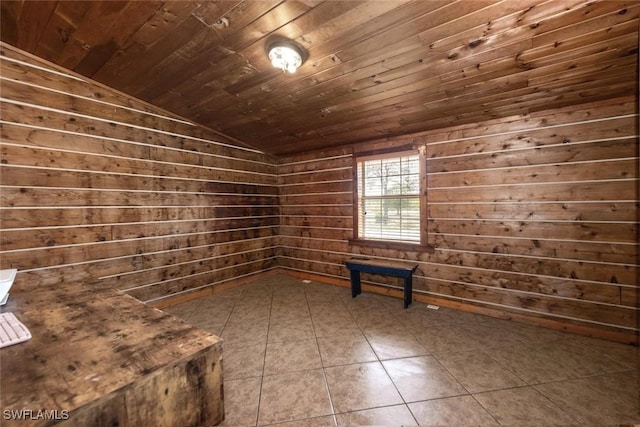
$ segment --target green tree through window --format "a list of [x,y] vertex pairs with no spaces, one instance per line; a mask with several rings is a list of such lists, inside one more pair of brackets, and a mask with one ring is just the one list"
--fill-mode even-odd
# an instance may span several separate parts
[[366,158],[357,160],[358,204],[358,237],[362,239],[368,239],[415,242],[419,243],[421,238],[420,225],[420,179],[419,154],[404,154],[391,157]]

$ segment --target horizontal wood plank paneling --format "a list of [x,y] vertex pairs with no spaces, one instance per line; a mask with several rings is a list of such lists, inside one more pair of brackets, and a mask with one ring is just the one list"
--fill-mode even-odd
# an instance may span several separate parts
[[[414,281],[414,291],[427,297],[480,306],[599,329],[631,333],[638,330],[638,277],[638,116],[633,98],[620,99],[568,107],[525,116],[511,117],[471,125],[443,128],[435,131],[357,144],[353,150],[362,151],[426,144],[427,152],[429,243],[435,246],[434,254],[350,246],[346,240],[353,235],[353,210],[347,189],[352,178],[350,153],[338,150],[293,155],[280,159],[279,172],[281,215],[279,265],[295,274],[307,274],[331,281],[349,279],[343,262],[354,253],[380,259],[414,259],[419,265]],[[394,287],[400,286],[396,279],[366,274],[368,283]],[[337,178],[336,171],[344,173],[334,186],[326,185],[327,177]]]
[[471,251],[497,253],[511,255],[533,256],[539,258],[547,258],[578,259],[584,262],[591,261],[599,261],[627,265],[634,265],[636,261],[637,249],[634,243],[628,244],[591,242],[585,246],[580,240],[566,241],[555,239],[536,239],[504,237],[485,235],[481,236],[474,234],[452,234],[432,233],[432,241],[435,245],[457,250],[465,249]]
[[613,200],[608,202],[598,201],[578,202],[568,201],[560,203],[554,202],[539,202],[521,201],[476,203],[466,202],[437,204],[432,202],[429,207],[431,219],[459,218],[460,212],[473,211],[475,219],[500,220],[534,220],[577,221],[595,221],[632,222],[636,221],[637,203],[633,201],[625,201]]
[[[158,303],[277,269],[340,281],[349,278],[343,261],[356,253],[380,259],[409,259],[419,263],[413,290],[422,297],[480,306],[606,330],[633,332],[638,330],[638,129],[637,98],[628,97],[569,106],[580,99],[571,97],[552,110],[451,127],[452,118],[432,118],[441,129],[332,149],[296,154],[276,160],[259,151],[184,120],[3,46],[0,114],[0,260],[2,268],[19,268],[19,286],[40,286],[81,279],[120,289],[145,301]],[[348,245],[353,235],[353,152],[427,144],[428,242],[436,247],[432,254]],[[549,40],[524,38],[532,47],[528,60],[551,68],[558,52],[570,52],[578,62],[582,44],[578,38],[559,50],[552,48]],[[404,76],[379,72],[380,83],[371,84],[366,74],[352,88],[371,92],[370,108],[384,93],[385,78],[399,91],[410,86],[396,85]],[[503,108],[500,89],[521,90],[498,71],[495,92],[480,89],[488,108]],[[378,114],[373,107],[350,129],[325,123],[326,135],[366,135],[365,124]],[[310,90],[322,101],[322,87],[326,86],[342,108],[349,108],[348,96],[329,80]],[[364,281],[393,288],[400,286],[396,279],[364,274]],[[228,82],[224,89],[246,97],[254,83]],[[460,96],[453,86],[432,93],[436,98]],[[409,132],[414,128],[422,109],[407,112]],[[483,82],[492,64],[487,70],[468,69],[469,76]],[[588,28],[572,13],[577,38]],[[381,112],[377,127],[397,126]],[[630,60],[620,73],[611,69],[611,80],[626,76]],[[366,56],[367,52],[344,51],[344,58]],[[458,111],[461,122],[468,122],[473,112]],[[403,64],[425,74],[424,64]],[[410,43],[424,43],[430,38],[427,32]],[[456,81],[453,74],[440,77],[438,82]],[[628,24],[608,15],[612,26]],[[252,11],[260,17],[264,9],[254,4]],[[523,104],[536,95],[522,92]],[[498,49],[508,40],[493,39]],[[304,134],[302,140],[313,141],[314,134]],[[238,117],[238,124],[252,117]],[[428,110],[431,100],[422,100]]]
[[248,277],[274,268],[279,220],[277,170],[274,160],[256,150],[242,145],[234,147],[235,142],[163,111],[57,69],[3,45],[3,54],[0,58],[2,91],[0,143],[1,203],[0,257],[2,268],[19,268],[17,286],[39,286],[75,280],[93,281],[95,286],[116,287],[145,301],[159,301],[225,282],[236,276]]
[[432,220],[435,225],[432,229],[433,233],[444,234],[462,234],[482,236],[487,235],[495,237],[513,237],[524,239],[552,238],[558,240],[615,242],[624,242],[632,244],[636,242],[637,227],[635,223],[602,222],[598,223],[583,221],[567,222],[516,220],[512,221],[504,220],[479,220],[460,218]]
[[[38,6],[26,1],[2,1],[1,40],[108,85],[278,155],[325,149],[383,137],[394,137],[461,124],[469,124],[624,96],[638,90],[638,28],[640,5],[635,0],[547,0],[435,1],[406,0],[218,1],[114,1],[69,2],[52,0]],[[272,67],[264,51],[274,39],[288,38],[304,48],[306,60],[294,75],[282,73]],[[91,84],[82,80],[74,109],[88,112],[107,105],[96,101]],[[13,61],[5,78],[23,82],[24,64]],[[115,122],[125,120],[127,103],[103,114]],[[29,95],[22,87],[7,83],[12,96],[27,103]],[[46,73],[39,73],[25,83],[48,87]],[[51,105],[65,106],[67,101],[61,98]]]

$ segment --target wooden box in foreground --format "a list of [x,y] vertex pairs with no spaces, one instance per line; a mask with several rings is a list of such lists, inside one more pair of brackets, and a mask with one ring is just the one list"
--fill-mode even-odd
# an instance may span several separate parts
[[218,424],[224,417],[222,382],[222,340],[218,337],[193,327],[163,312],[113,290],[99,290],[89,285],[71,283],[25,291],[20,285],[14,287],[9,302],[2,310],[13,312],[30,330],[33,338],[27,342],[0,349],[0,407],[3,426],[73,425],[78,426],[206,426]]

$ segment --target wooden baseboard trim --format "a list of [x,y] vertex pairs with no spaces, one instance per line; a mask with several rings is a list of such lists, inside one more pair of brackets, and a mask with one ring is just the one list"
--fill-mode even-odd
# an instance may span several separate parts
[[[471,304],[457,302],[429,296],[414,292],[414,301],[441,306],[458,310],[531,325],[544,327],[550,329],[569,332],[575,334],[638,346],[640,345],[640,337],[637,333],[620,331],[606,330],[584,325],[563,322],[548,318],[533,316]],[[350,280],[331,276],[280,268],[270,270],[257,273],[249,276],[204,288],[194,292],[162,300],[151,304],[155,307],[161,309],[211,295],[215,293],[281,274],[287,275],[302,280],[310,280],[326,284],[350,288]],[[362,290],[368,292],[395,297],[395,298],[403,299],[403,290],[370,284],[362,283]]]
[[[457,302],[429,296],[414,292],[413,296],[414,300],[422,303],[435,305],[506,320],[512,320],[520,323],[542,327],[611,341],[640,346],[640,336],[632,331],[627,332],[601,329],[592,326],[569,323],[547,318],[528,315],[471,304]],[[350,288],[350,280],[342,279],[323,275],[280,268],[277,272],[304,280],[310,280]],[[403,289],[398,289],[362,283],[362,290],[403,299]]]
[[209,286],[190,293],[178,295],[174,297],[168,298],[155,302],[149,304],[156,308],[163,309],[175,305],[187,302],[196,299],[212,295],[213,294],[260,280],[263,280],[278,274],[283,274],[280,268],[276,269],[260,272],[237,279],[232,280],[219,284],[213,284]]

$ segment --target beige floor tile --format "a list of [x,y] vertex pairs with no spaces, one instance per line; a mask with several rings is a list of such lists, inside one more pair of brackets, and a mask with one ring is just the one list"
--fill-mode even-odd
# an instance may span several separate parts
[[335,316],[341,318],[345,318],[352,319],[351,313],[347,309],[343,304],[339,303],[331,303],[323,302],[315,303],[309,302],[309,307],[312,317],[318,317],[323,318]]
[[395,406],[390,406],[346,413],[336,415],[338,426],[409,426],[418,425],[406,405],[397,405]]
[[350,286],[343,286],[327,284],[318,282],[316,282],[309,284],[305,284],[305,292],[314,291],[318,291],[327,294],[331,294],[343,297],[351,298],[351,291]]
[[446,308],[442,308],[437,311],[443,310],[443,313],[449,317],[451,323],[456,324],[476,324],[481,323],[490,322],[495,319],[491,317],[479,314],[457,310],[450,309]]
[[227,321],[231,313],[231,307],[220,310],[211,311],[207,309],[202,307],[198,307],[188,318],[188,322],[194,325],[205,323],[218,323],[224,325]]
[[234,307],[228,318],[227,323],[230,325],[241,325],[261,323],[266,323],[269,321],[270,313],[270,306],[266,305],[261,306],[250,306]]
[[[407,310],[413,307],[419,306],[418,303],[414,304],[413,299],[411,304],[405,310],[404,305],[404,300],[403,296],[391,297],[393,296],[381,296],[381,302],[386,306],[387,310],[397,313]],[[403,284],[400,284],[400,287],[403,287]]]
[[326,293],[339,289],[343,289],[343,287],[335,285],[331,285],[315,281],[302,281],[301,284],[303,288],[304,288],[306,292],[311,291],[316,291]]
[[412,403],[407,404],[421,427],[422,426],[498,426],[499,425],[493,417],[470,395],[453,397]]
[[394,306],[390,307],[387,303],[388,310],[400,318],[407,319],[416,317],[427,311],[423,308],[423,304],[417,303],[413,303],[406,309]]
[[318,338],[318,343],[322,360],[324,366],[332,366],[377,361],[377,357],[370,346],[367,340],[361,335],[338,335],[333,337]]
[[565,332],[548,329],[531,325],[527,325],[514,322],[511,322],[510,330],[517,335],[520,340],[527,344],[536,345],[542,343],[562,340],[566,340],[568,334]]
[[197,299],[165,308],[162,310],[183,320],[187,320],[189,316],[196,310],[200,302],[201,301]]
[[318,417],[332,414],[332,409],[323,372],[320,368],[319,370],[306,371],[267,376],[263,378],[258,420],[259,424],[269,424]]
[[223,353],[223,377],[224,381],[235,379],[254,377],[261,377],[263,373],[265,353],[265,344],[257,345],[245,347],[236,347],[224,348]]
[[335,293],[328,293],[313,291],[306,291],[306,298],[308,303],[310,307],[312,307],[324,304],[325,305],[331,305],[335,307],[343,307],[346,311],[346,307],[342,304],[343,298],[339,294]]
[[269,424],[270,427],[331,427],[336,426],[335,417],[332,415],[301,420],[297,420],[283,423]]
[[270,304],[264,305],[255,305],[243,303],[241,304],[236,304],[232,307],[229,315],[229,319],[239,321],[246,318],[250,318],[253,316],[257,317],[259,314],[261,317],[268,316],[270,311]]
[[303,284],[301,280],[295,277],[284,275],[275,275],[265,280],[266,283],[270,283],[274,288],[281,287],[294,286],[292,285],[299,286]]
[[332,307],[331,305],[322,305],[310,306],[311,316],[313,320],[323,321],[327,321],[334,320],[342,322],[351,322],[357,326],[351,314],[348,310],[344,309],[340,306],[336,307]]
[[323,368],[317,343],[315,339],[308,339],[306,340],[268,343],[266,349],[266,354],[264,370],[264,375],[269,375]]
[[638,386],[637,371],[613,374],[608,374],[587,378],[550,383],[534,386],[535,389],[554,402],[567,413],[584,425],[605,425],[640,424],[640,398]]
[[451,325],[447,327],[440,327],[430,328],[417,332],[414,331],[414,335],[429,352],[434,353],[458,351],[475,350],[479,349],[477,342],[469,335],[464,331],[460,329],[457,325]]
[[246,347],[254,345],[265,345],[267,340],[268,326],[267,322],[262,324],[241,324],[231,325],[227,324],[222,331],[221,336],[224,341],[225,350],[231,347]]
[[270,322],[277,323],[281,323],[287,321],[299,321],[310,320],[311,316],[309,311],[305,303],[304,305],[292,306],[279,306],[273,305],[271,311],[270,318]]
[[245,313],[262,312],[269,312],[271,304],[271,296],[253,296],[248,299],[243,298],[234,305],[233,309],[236,313],[241,311]]
[[[225,404],[227,419],[223,425],[274,425],[280,423],[291,426],[333,426],[337,418],[344,425],[377,423],[387,425],[411,424],[402,397],[409,402],[408,407],[419,422],[426,425],[494,425],[495,421],[490,412],[501,422],[513,425],[550,425],[555,424],[596,425],[640,422],[637,374],[638,348],[449,309],[430,310],[416,301],[407,309],[402,309],[402,300],[365,292],[352,300],[349,288],[305,282],[288,276],[275,276],[165,309],[166,311],[219,335],[224,339]],[[334,417],[331,397],[338,415]],[[519,378],[534,387],[525,387]]]
[[325,368],[326,375],[332,400],[336,413],[348,412],[403,403],[402,399],[379,361],[366,363],[331,367]]
[[388,311],[380,311],[366,311],[353,313],[353,318],[360,329],[364,331],[376,330],[394,328],[403,327],[398,319],[398,318]]
[[464,331],[480,346],[485,348],[490,347],[498,347],[518,345],[523,344],[523,341],[519,338],[518,334],[506,327],[501,326],[502,323],[497,324],[496,322],[503,322],[496,320],[493,322],[491,320],[484,322],[460,324],[460,328]]
[[531,387],[509,389],[473,394],[476,399],[501,425],[530,426],[577,425],[578,421],[568,415],[544,396]]
[[[436,310],[428,309],[425,304],[420,304],[420,307],[423,314],[423,318],[432,325],[440,325],[442,326],[452,324],[457,324],[468,323],[468,318],[463,318],[464,312],[443,307]],[[476,319],[484,320],[485,316],[482,316]]]
[[272,312],[274,308],[282,310],[289,308],[290,309],[308,309],[307,305],[306,298],[304,291],[300,290],[297,294],[278,295],[274,294],[272,298],[272,304],[271,302]]
[[398,320],[399,324],[413,334],[419,334],[430,330],[436,328],[447,326],[450,324],[448,320],[440,317],[436,314],[433,314],[422,309],[417,309],[417,305],[413,305],[407,309],[401,312],[392,312]]
[[515,346],[492,348],[485,350],[490,356],[511,371],[528,384],[536,384],[568,379],[575,378],[575,366],[567,366],[560,363],[544,351],[534,346],[522,345]]
[[224,397],[225,419],[222,424],[224,426],[255,426],[257,421],[259,400],[260,398],[260,391],[262,378],[252,378],[236,380],[224,380]]
[[623,364],[617,362],[606,355],[589,348],[575,348],[563,341],[551,341],[532,346],[523,345],[517,346],[486,349],[486,352],[529,384],[535,384],[586,377],[606,373],[620,372],[630,369]]
[[216,335],[220,336],[225,326],[225,322],[215,319],[207,320],[199,322],[193,322],[189,321],[192,325],[196,327],[212,333]]
[[315,338],[314,329],[312,325],[311,319],[306,319],[302,320],[291,320],[275,323],[269,323],[268,343],[294,341]]
[[275,297],[276,295],[285,297],[293,295],[294,296],[299,294],[304,293],[304,289],[302,281],[298,279],[288,280],[291,278],[283,278],[282,280],[273,283],[272,288],[272,292]]
[[394,359],[399,358],[417,356],[429,354],[428,350],[412,335],[403,328],[399,327],[388,329],[380,329],[365,331],[365,336],[380,360]]
[[363,337],[363,334],[351,317],[333,316],[319,315],[321,316],[312,316],[312,322],[315,334],[315,336],[319,338],[324,337],[331,337],[344,335],[357,336]]
[[471,393],[523,386],[527,384],[525,382],[493,359],[488,355],[480,351],[465,351],[467,352],[444,353],[434,355],[439,362],[454,376],[456,380],[466,388]]
[[224,289],[220,288],[214,288],[214,293],[206,296],[202,298],[227,299],[240,299],[244,290],[254,283],[248,284],[238,285],[228,288]]
[[632,345],[624,344],[593,338],[571,334],[566,334],[567,339],[563,340],[564,344],[572,347],[578,352],[583,352],[586,350],[596,352],[607,357],[617,363],[632,369],[638,369],[640,366],[640,351],[639,347]]
[[364,293],[359,295],[355,298],[350,299],[345,304],[348,310],[352,313],[360,313],[368,311],[375,311],[379,312],[388,310],[386,304],[371,294]]
[[223,312],[230,313],[233,308],[237,302],[237,298],[226,298],[223,296],[214,296],[212,295],[199,299],[198,311],[213,313],[214,312]]
[[405,402],[412,402],[468,394],[462,385],[456,381],[454,377],[443,368],[432,355],[384,361],[382,362],[386,370],[401,394]]
[[234,305],[234,308],[239,307],[245,308],[250,307],[259,307],[270,306],[272,299],[272,293],[267,289],[262,290],[260,289],[253,289],[249,287],[243,292],[241,297],[237,299]]
[[561,341],[554,341],[540,344],[536,347],[550,357],[557,361],[557,363],[563,366],[571,373],[571,377],[576,378],[590,376],[605,373],[612,373],[625,371],[629,370],[629,367],[612,359],[607,355],[594,350],[593,348],[576,348]]
[[286,288],[282,288],[274,287],[271,301],[272,305],[306,305],[306,294],[304,289],[299,283],[294,285],[288,286]]
[[244,288],[241,297],[238,301],[239,304],[261,304],[270,303],[273,292],[272,290],[272,286],[267,284],[263,286],[258,283],[254,283]]

